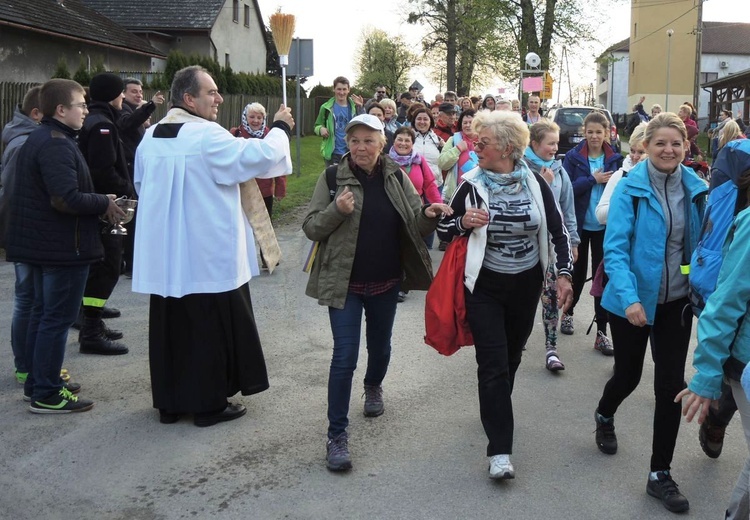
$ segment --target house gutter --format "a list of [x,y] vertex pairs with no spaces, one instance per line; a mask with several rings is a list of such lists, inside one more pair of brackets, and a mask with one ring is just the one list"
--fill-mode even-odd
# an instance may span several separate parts
[[163,58],[166,56],[156,53],[150,53],[96,41],[68,35],[15,23],[4,20],[0,20],[0,25],[21,29],[65,39],[89,44],[118,50],[149,57]]

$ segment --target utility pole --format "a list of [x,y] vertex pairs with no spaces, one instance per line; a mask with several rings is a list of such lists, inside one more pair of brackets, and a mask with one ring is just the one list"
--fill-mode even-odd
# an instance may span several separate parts
[[703,23],[702,19],[703,13],[703,4],[704,0],[697,0],[697,15],[696,38],[695,69],[695,76],[693,92],[693,104],[699,113],[699,93],[701,69],[702,47],[702,35]]

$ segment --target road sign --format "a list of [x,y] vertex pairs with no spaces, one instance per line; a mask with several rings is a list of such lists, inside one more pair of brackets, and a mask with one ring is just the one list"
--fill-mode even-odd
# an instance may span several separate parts
[[548,72],[544,72],[543,79],[543,87],[540,93],[540,98],[544,100],[550,99],[552,98],[553,84],[553,80],[552,75]]

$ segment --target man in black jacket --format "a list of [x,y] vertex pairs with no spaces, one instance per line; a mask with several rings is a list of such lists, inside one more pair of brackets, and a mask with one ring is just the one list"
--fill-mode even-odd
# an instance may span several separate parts
[[[119,129],[131,180],[133,180],[134,170],[134,163],[136,150],[142,139],[151,117],[158,105],[164,104],[165,97],[158,91],[149,102],[144,103],[142,82],[134,78],[125,78],[124,83],[124,98],[119,118],[116,122]],[[125,226],[129,233],[123,239],[123,248],[124,272],[128,277],[132,276],[135,229],[136,219],[133,219]]]
[[[102,73],[93,77],[89,86],[91,103],[79,137],[79,146],[88,165],[96,193],[134,197],[134,190],[118,128],[116,124],[123,101],[123,80],[113,73]],[[79,336],[80,352],[94,354],[115,355],[128,353],[127,346],[113,341],[122,337],[121,332],[108,329],[103,322],[103,308],[119,279],[122,259],[123,239],[122,235],[112,235],[110,224],[101,224],[101,238],[104,248],[104,259],[91,266],[83,298],[83,319]]]
[[44,117],[39,128],[32,132],[18,154],[16,169],[24,175],[15,175],[12,181],[6,255],[8,260],[24,267],[34,280],[35,294],[25,347],[25,362],[29,373],[24,386],[24,400],[31,402],[30,411],[34,413],[65,413],[87,411],[93,407],[93,402],[72,395],[80,390],[80,385],[63,383],[60,373],[64,357],[68,331],[78,312],[90,264],[100,259],[102,252],[98,221],[101,214],[112,223],[123,213],[110,197],[95,193],[87,165],[76,144],[75,138],[87,112],[83,88],[72,80],[54,79],[44,84],[40,93],[41,110]]

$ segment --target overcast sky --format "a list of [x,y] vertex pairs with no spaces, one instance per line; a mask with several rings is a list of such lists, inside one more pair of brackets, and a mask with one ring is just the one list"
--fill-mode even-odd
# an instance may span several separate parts
[[[282,12],[296,15],[296,37],[314,40],[314,75],[305,85],[308,89],[320,82],[328,86],[336,76],[343,75],[355,82],[354,56],[363,28],[369,26],[381,29],[392,35],[402,35],[413,45],[415,51],[420,52],[420,28],[403,22],[409,5],[406,0],[380,0],[365,2],[342,2],[338,0],[258,0],[265,22],[278,7],[282,7]],[[610,22],[600,28],[601,46],[596,49],[598,54],[610,45],[627,37],[629,33],[630,2],[602,0],[601,5],[610,4]],[[704,0],[704,21],[732,21],[750,23],[750,0]],[[582,66],[580,72],[572,75],[582,78],[582,83],[587,84],[595,79],[593,59],[587,64],[586,54],[591,55],[591,51],[581,51]],[[425,74],[416,71],[409,78],[409,83],[416,78],[425,86],[425,96],[430,99],[439,88]],[[499,85],[488,85],[487,91],[492,90]],[[364,6],[355,8],[351,5]]]

